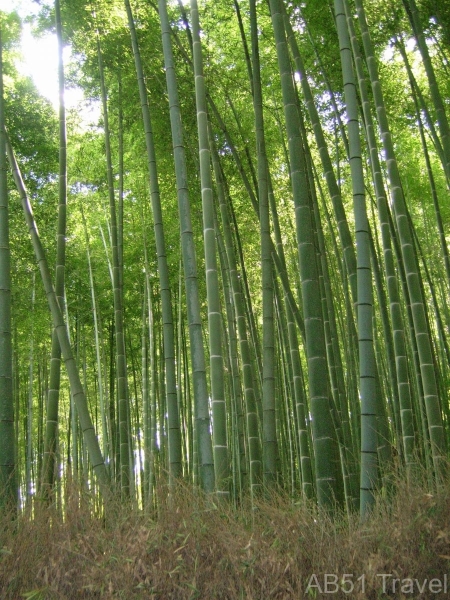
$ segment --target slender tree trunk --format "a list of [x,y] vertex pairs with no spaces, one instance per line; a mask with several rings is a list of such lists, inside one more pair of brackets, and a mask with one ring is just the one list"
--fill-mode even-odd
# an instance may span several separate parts
[[112,164],[112,159],[106,85],[100,42],[100,35],[97,30],[97,47],[105,136],[105,149],[107,169],[111,231],[113,296],[115,327],[117,375],[118,406],[120,451],[120,482],[122,493],[125,499],[130,496],[130,458],[129,435],[129,401],[127,377],[127,371],[121,283],[122,281],[119,256],[118,233]]
[[109,494],[109,482],[107,472],[89,411],[86,397],[72,351],[66,324],[53,287],[47,260],[37,229],[29,199],[10,143],[7,138],[7,149],[9,161],[13,172],[13,176],[21,199],[27,225],[40,271],[53,321],[53,325],[57,332],[63,358],[67,371],[73,399],[77,410],[81,428],[89,455],[93,471],[106,500]]
[[[425,135],[425,129],[422,116],[423,104],[423,96],[419,90],[409,63],[404,45],[402,41],[398,41],[397,46],[402,56],[407,72],[410,83],[411,91],[416,111],[416,115],[419,128],[423,152],[427,168],[430,190],[432,196],[441,247],[447,278],[447,285],[450,285],[450,258],[444,228],[436,185]],[[436,149],[440,158],[445,168],[445,161],[442,150],[442,146],[439,146],[439,141],[432,133],[432,138],[436,145]],[[425,121],[429,129],[430,120],[428,110],[425,117]],[[448,185],[450,188],[450,172],[447,176]]]
[[[59,193],[58,216],[57,249],[57,259],[55,279],[55,291],[62,311],[64,311],[65,297],[64,291],[65,269],[66,227],[67,164],[67,152],[64,77],[62,29],[60,6],[59,0],[55,0],[56,26],[58,45],[58,73],[59,95]],[[55,457],[57,442],[59,399],[61,372],[61,351],[56,332],[53,330],[50,370],[50,378],[47,408],[47,415],[44,452],[44,465],[42,485],[44,497],[48,497],[53,487],[55,475]]]
[[344,263],[347,271],[353,302],[357,303],[357,270],[355,250],[343,204],[340,190],[333,167],[318,111],[311,89],[292,26],[285,10],[283,10],[287,35],[297,70],[300,76],[300,81],[310,120],[312,124],[315,138],[321,160],[324,173],[336,218],[340,241],[343,249]]
[[212,492],[215,486],[214,479],[214,464],[211,441],[207,383],[198,290],[196,259],[191,220],[184,145],[183,141],[182,126],[175,71],[171,43],[171,34],[167,10],[166,0],[158,0],[169,101],[172,137],[174,154],[181,235],[182,251],[187,303],[193,377],[196,429],[198,443],[199,461],[201,477],[201,484],[205,491]]
[[105,392],[102,357],[104,353],[103,349],[102,336],[100,333],[100,327],[98,315],[97,305],[91,256],[90,244],[88,230],[83,208],[82,204],[80,208],[85,234],[90,287],[91,295],[95,342],[98,391],[102,424],[102,451],[105,460],[110,459],[112,454],[110,444],[110,433],[108,429],[108,421],[106,401],[107,395]]
[[315,454],[316,482],[317,495],[320,506],[328,506],[342,502],[338,451],[335,432],[331,417],[330,391],[318,274],[316,261],[305,159],[301,136],[301,127],[297,111],[297,107],[283,21],[279,0],[269,0],[277,50],[278,64],[281,82],[290,160],[291,182],[295,211],[297,240],[305,325],[306,349],[308,364],[310,403],[310,409],[312,416],[313,438]]
[[377,430],[376,386],[376,369],[373,339],[373,299],[370,257],[369,232],[365,201],[364,176],[363,172],[355,79],[353,71],[351,48],[344,5],[346,0],[335,0],[335,14],[339,39],[345,96],[349,145],[349,158],[351,173],[354,207],[357,256],[357,272],[358,294],[357,308],[358,320],[358,339],[360,371],[361,419],[361,485],[360,506],[361,518],[365,519],[374,502],[374,493],[377,486],[378,473],[377,456],[378,439]]
[[261,84],[256,6],[255,0],[250,0],[250,9],[251,38],[252,56],[252,68],[253,78],[252,82],[258,169],[258,192],[261,244],[262,287],[263,385],[263,473],[265,485],[271,486],[276,480],[277,443],[275,411],[275,371],[274,297],[273,284],[273,274],[271,250],[269,199],[268,193],[268,167],[265,146],[263,107]]
[[396,395],[398,397],[402,436],[403,440],[403,454],[409,471],[416,459],[415,452],[415,439],[406,346],[404,324],[401,308],[397,277],[393,258],[391,238],[389,228],[389,210],[384,185],[370,104],[366,88],[362,60],[355,37],[352,15],[347,14],[356,68],[357,70],[365,124],[367,142],[371,160],[372,175],[377,201],[378,212],[381,230],[389,307],[394,335],[385,330],[385,342],[389,345],[389,337],[392,341],[395,361],[390,361],[389,369],[395,369],[395,381],[398,391]]
[[151,118],[140,52],[136,30],[129,0],[125,0],[139,90],[146,144],[149,176],[151,203],[153,216],[161,300],[164,343],[165,370],[168,416],[169,458],[169,479],[172,484],[182,474],[181,439],[177,393],[173,313],[167,257],[158,179],[158,175]]
[[210,142],[212,150],[212,157],[223,230],[225,249],[229,266],[231,286],[241,358],[241,365],[244,391],[248,455],[250,478],[250,489],[252,496],[258,494],[262,481],[260,437],[258,428],[257,395],[254,384],[254,372],[256,368],[252,359],[241,284],[238,269],[230,221],[226,199],[226,192],[217,149],[215,147],[212,133],[210,130]]
[[34,347],[34,329],[35,305],[35,275],[33,272],[32,277],[31,310],[32,322],[30,333],[29,360],[28,371],[28,378],[26,410],[26,457],[25,461],[26,467],[25,471],[26,489],[26,502],[27,506],[31,506],[31,501],[34,494],[33,467],[33,459],[34,455],[33,448],[33,444],[34,392],[34,360],[35,356]]
[[17,494],[15,468],[14,400],[13,395],[12,365],[11,324],[11,294],[8,201],[5,127],[5,115],[3,83],[2,32],[0,23],[0,510],[13,508],[17,501]]
[[219,291],[216,240],[213,203],[211,166],[208,133],[208,120],[205,85],[203,73],[203,62],[200,35],[200,28],[197,1],[191,0],[191,8],[193,51],[198,133],[199,141],[200,172],[202,200],[206,279],[209,337],[212,416],[214,461],[216,489],[219,496],[229,497],[230,472],[228,454],[227,431],[227,415],[225,401],[224,368],[222,336],[222,318]]
[[430,331],[427,324],[424,298],[421,287],[421,277],[410,224],[393,142],[387,117],[383,94],[378,75],[378,69],[363,6],[361,0],[356,0],[357,15],[362,33],[363,43],[372,89],[381,138],[386,157],[386,164],[392,198],[392,203],[398,234],[401,257],[405,270],[407,291],[411,305],[411,313],[420,366],[420,376],[422,383],[435,473],[439,479],[444,471],[446,444],[434,365]]

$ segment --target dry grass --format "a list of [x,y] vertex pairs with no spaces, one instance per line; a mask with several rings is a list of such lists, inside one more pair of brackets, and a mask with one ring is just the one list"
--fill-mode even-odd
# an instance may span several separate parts
[[[232,599],[259,600],[301,598],[441,598],[447,595],[425,591],[421,596],[414,582],[414,593],[392,591],[391,579],[386,579],[386,595],[382,594],[382,579],[376,575],[384,572],[400,579],[415,578],[420,586],[434,577],[442,581],[450,566],[450,487],[432,495],[400,482],[390,502],[380,500],[372,517],[362,527],[356,518],[332,519],[312,508],[294,504],[281,496],[259,503],[256,511],[219,506],[187,489],[181,489],[172,502],[159,498],[158,520],[118,506],[106,525],[102,519],[93,517],[89,497],[80,504],[72,502],[64,520],[51,509],[36,508],[32,519],[23,514],[14,525],[9,519],[1,523],[0,599],[68,599],[79,598],[185,600],[198,598],[207,600]],[[306,592],[311,575],[318,576],[313,582],[323,587],[325,574],[338,575],[340,579],[344,573],[351,574],[354,582],[363,575],[351,594],[340,591],[325,594],[316,585]],[[335,591],[330,578],[329,591]]]

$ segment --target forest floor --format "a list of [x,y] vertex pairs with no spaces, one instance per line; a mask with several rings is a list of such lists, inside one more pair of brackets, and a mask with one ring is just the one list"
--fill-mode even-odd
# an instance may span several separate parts
[[16,520],[4,519],[0,524],[0,599],[110,599],[205,600],[234,599],[253,600],[319,598],[369,598],[446,598],[450,596],[450,485],[430,494],[416,483],[409,486],[398,480],[389,499],[380,497],[370,518],[362,525],[356,516],[342,515],[333,519],[317,510],[280,495],[258,502],[256,507],[219,505],[183,486],[170,500],[159,493],[157,518],[121,504],[109,509],[107,521],[95,515],[96,500],[88,495],[68,494],[64,519],[54,508],[33,506],[33,516],[25,512]]

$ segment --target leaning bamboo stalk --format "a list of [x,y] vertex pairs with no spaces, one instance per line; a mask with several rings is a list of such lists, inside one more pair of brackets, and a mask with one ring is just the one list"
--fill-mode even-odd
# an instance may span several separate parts
[[[65,99],[65,91],[62,30],[60,4],[59,0],[55,0],[56,27],[58,44],[58,74],[59,96],[59,192],[57,242],[57,255],[55,279],[55,290],[59,304],[63,310],[65,302],[65,294],[64,290],[65,278],[66,235],[67,173],[67,145]],[[44,450],[43,487],[42,491],[45,497],[51,492],[54,483],[58,425],[59,400],[61,372],[61,351],[55,330],[53,331],[50,370],[50,377],[48,397],[45,442]]]
[[291,49],[296,69],[300,77],[300,82],[308,113],[312,126],[322,165],[325,178],[332,203],[338,229],[340,242],[343,250],[344,264],[347,271],[353,302],[357,303],[357,268],[355,251],[346,214],[344,208],[341,193],[333,167],[320,118],[312,92],[294,32],[287,13],[283,11],[288,41]]
[[11,166],[15,183],[20,196],[25,218],[40,271],[51,313],[54,327],[57,332],[63,359],[66,367],[71,389],[71,393],[77,410],[81,428],[89,456],[93,471],[98,481],[101,490],[104,496],[108,496],[108,486],[109,480],[101,451],[89,411],[86,397],[79,375],[76,362],[74,358],[65,321],[55,293],[44,249],[42,245],[27,192],[10,142],[7,137],[7,149],[9,161]]

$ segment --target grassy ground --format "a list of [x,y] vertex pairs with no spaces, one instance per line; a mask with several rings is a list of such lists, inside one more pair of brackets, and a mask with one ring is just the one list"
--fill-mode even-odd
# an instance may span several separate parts
[[408,487],[400,481],[390,501],[379,499],[373,516],[362,526],[356,517],[334,519],[281,496],[260,503],[253,512],[243,508],[218,507],[187,489],[180,489],[172,503],[160,498],[157,519],[120,506],[113,510],[107,524],[92,515],[92,503],[88,497],[80,503],[69,499],[64,519],[53,510],[35,507],[33,519],[23,514],[15,524],[5,519],[0,525],[0,599],[32,598],[61,600],[79,598],[185,600],[251,599],[352,598],[450,598],[450,486],[432,495],[424,492],[419,485]]

